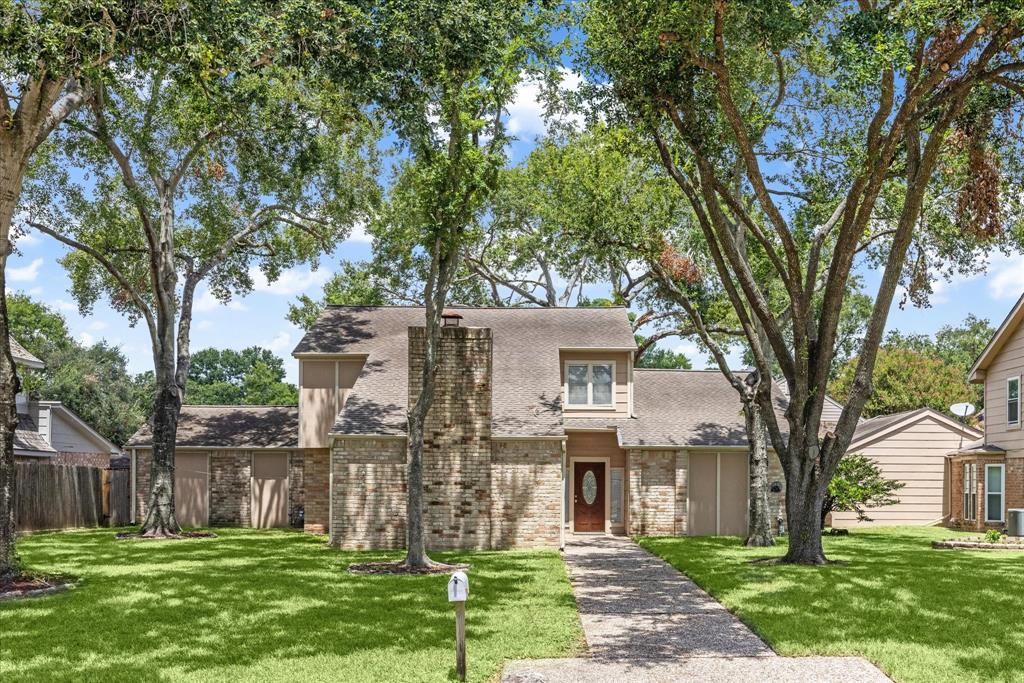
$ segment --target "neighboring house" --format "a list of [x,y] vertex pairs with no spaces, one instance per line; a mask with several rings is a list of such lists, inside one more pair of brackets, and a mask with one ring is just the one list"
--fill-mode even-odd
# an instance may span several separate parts
[[949,456],[952,481],[950,496],[951,523],[962,527],[977,529],[1006,527],[1008,509],[1024,508],[1024,432],[1022,426],[1021,386],[1024,373],[1024,295],[1005,319],[969,373],[969,382],[983,384],[985,409],[984,438],[954,451]]
[[859,521],[855,512],[835,512],[831,514],[831,526],[842,528],[861,525],[939,525],[949,518],[949,463],[946,457],[949,452],[982,437],[981,432],[929,408],[866,419],[859,423],[847,453],[862,454],[875,462],[885,478],[902,482],[905,486],[894,494],[899,502],[891,506],[865,510],[871,521]]
[[[446,313],[441,337],[435,401],[427,420],[424,459],[424,516],[429,548],[494,548],[518,546],[559,546],[565,531],[629,534],[744,534],[747,520],[748,448],[739,396],[718,371],[634,370],[635,341],[625,308],[462,308]],[[299,363],[299,408],[183,407],[178,444],[177,489],[189,499],[184,517],[190,523],[284,526],[284,518],[259,518],[267,486],[275,486],[274,500],[286,499],[294,522],[301,507],[306,530],[328,532],[332,543],[347,548],[395,548],[405,546],[407,411],[415,401],[424,354],[424,309],[409,307],[328,307],[293,352]],[[128,443],[133,462],[136,520],[144,516],[152,440],[147,426]],[[782,469],[773,457],[771,467],[773,519],[782,512]]]
[[[19,462],[44,462],[52,464],[81,465],[107,467],[112,456],[120,455],[120,450],[85,422],[82,418],[58,401],[37,401],[20,392],[16,398],[19,423],[15,431],[14,446],[15,460]],[[16,364],[25,370],[40,370],[45,367],[42,361],[31,354],[14,339],[10,338],[11,350]]]

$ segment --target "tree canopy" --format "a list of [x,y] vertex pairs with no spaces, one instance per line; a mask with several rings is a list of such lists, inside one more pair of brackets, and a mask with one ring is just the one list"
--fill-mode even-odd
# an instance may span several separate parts
[[185,396],[185,403],[213,405],[298,405],[298,394],[295,385],[285,382],[284,361],[267,349],[254,346],[241,350],[208,348],[197,351],[192,356]]

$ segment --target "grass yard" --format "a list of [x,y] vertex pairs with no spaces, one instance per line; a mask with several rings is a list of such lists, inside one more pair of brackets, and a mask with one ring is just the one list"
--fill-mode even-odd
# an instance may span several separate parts
[[[26,564],[37,571],[78,576],[77,587],[63,594],[0,604],[0,680],[204,680],[444,681],[454,679],[454,612],[446,597],[447,576],[409,577],[353,576],[344,571],[349,562],[396,558],[396,554],[343,552],[327,547],[322,538],[291,531],[217,530],[219,538],[169,542],[115,541],[112,529],[31,535],[19,540],[19,552]],[[556,552],[436,553],[435,559],[470,562],[471,597],[467,605],[467,660],[470,680],[494,680],[506,659],[569,656],[581,649],[582,631],[564,566]]]
[[640,543],[691,577],[759,633],[781,655],[862,655],[898,682],[1024,681],[1024,552],[933,550],[929,541],[957,535],[947,529],[898,527],[852,531],[849,537],[826,537],[825,548],[828,558],[849,561],[848,566],[804,567],[749,565],[751,559],[784,554],[784,548],[746,549],[734,538],[643,538]]

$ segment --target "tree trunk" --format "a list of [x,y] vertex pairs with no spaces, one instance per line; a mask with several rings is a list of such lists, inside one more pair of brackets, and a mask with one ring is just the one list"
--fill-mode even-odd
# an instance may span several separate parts
[[744,544],[749,547],[768,547],[774,545],[771,524],[769,497],[767,437],[760,406],[754,400],[744,402],[744,413],[747,433],[750,444],[749,463],[749,521],[748,536]]
[[786,499],[789,530],[789,543],[788,550],[782,561],[786,563],[819,565],[827,563],[822,547],[821,524],[821,513],[824,495],[824,487],[820,485],[817,465],[811,460],[800,458],[793,466],[787,479]]
[[140,530],[141,535],[152,537],[167,537],[179,534],[181,529],[175,517],[174,498],[174,464],[176,433],[181,406],[180,392],[172,379],[163,379],[158,386],[154,404],[153,423],[151,482],[147,514]]
[[11,228],[24,176],[24,166],[9,143],[0,147],[0,446],[3,450],[0,454],[0,579],[19,573],[15,544],[16,533],[14,500],[15,492],[15,473],[13,447],[14,433],[18,422],[16,400],[20,385],[10,348],[9,329],[6,300],[6,263],[11,250],[10,242]]
[[435,316],[432,307],[428,305],[426,317],[426,334],[424,360],[420,376],[420,391],[415,404],[408,414],[408,448],[409,456],[407,486],[407,554],[403,564],[417,568],[428,567],[434,564],[427,554],[423,522],[423,470],[424,426],[427,414],[433,402],[435,387],[438,339],[440,335],[439,311]]
[[5,267],[7,258],[6,251],[0,256],[0,444],[3,450],[0,456],[0,580],[20,573],[15,544],[16,536],[14,497],[15,493],[15,472],[13,448],[14,434],[18,421],[16,399],[20,386],[10,349],[6,297]]

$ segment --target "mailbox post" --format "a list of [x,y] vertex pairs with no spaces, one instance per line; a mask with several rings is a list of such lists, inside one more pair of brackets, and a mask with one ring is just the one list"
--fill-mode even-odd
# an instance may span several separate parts
[[456,671],[460,681],[465,681],[466,676],[465,645],[465,603],[468,598],[469,592],[468,578],[465,572],[457,571],[452,574],[448,583],[448,601],[455,604],[456,616]]

